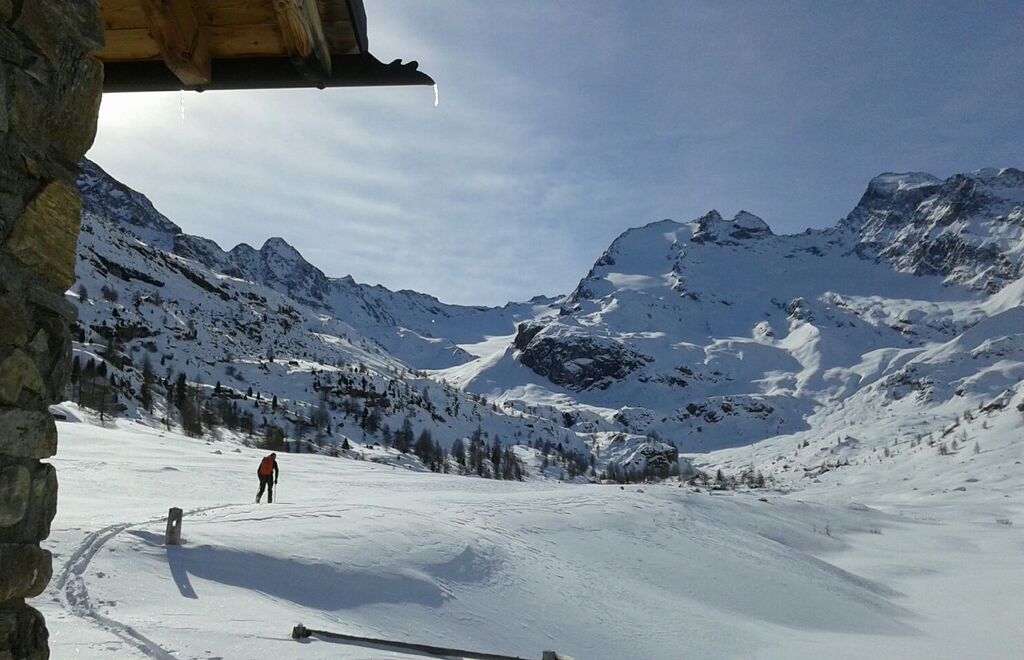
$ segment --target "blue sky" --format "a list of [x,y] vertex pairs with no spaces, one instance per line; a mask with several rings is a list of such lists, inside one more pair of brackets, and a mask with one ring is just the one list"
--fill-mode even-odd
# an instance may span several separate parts
[[382,60],[415,59],[439,83],[440,107],[426,87],[363,89],[113,95],[105,97],[92,158],[116,177],[142,192],[185,231],[208,236],[227,248],[244,241],[258,248],[268,236],[282,236],[327,274],[430,293],[449,303],[490,304],[570,291],[612,240],[625,229],[667,217],[686,222],[715,207],[728,217],[742,208],[763,217],[778,234],[831,225],[852,208],[872,176],[884,171],[928,171],[940,177],[988,166],[1024,166],[1024,2],[610,2],[366,0],[371,51]]

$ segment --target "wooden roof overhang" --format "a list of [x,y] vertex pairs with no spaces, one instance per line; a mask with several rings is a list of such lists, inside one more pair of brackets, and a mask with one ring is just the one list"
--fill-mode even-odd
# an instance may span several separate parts
[[367,51],[366,16],[362,0],[100,0],[100,15],[105,28],[106,47],[95,56],[105,64],[104,92],[290,88],[395,85],[432,85],[435,81],[417,68],[417,62],[383,64]]

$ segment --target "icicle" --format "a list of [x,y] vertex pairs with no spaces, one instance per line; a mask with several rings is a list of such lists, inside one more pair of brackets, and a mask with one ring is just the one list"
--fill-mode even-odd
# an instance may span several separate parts
[[182,125],[184,124],[185,120],[185,99],[184,90],[180,90],[180,117]]
[[434,97],[434,107],[438,107],[439,105],[439,97],[438,86],[436,83],[433,85]]

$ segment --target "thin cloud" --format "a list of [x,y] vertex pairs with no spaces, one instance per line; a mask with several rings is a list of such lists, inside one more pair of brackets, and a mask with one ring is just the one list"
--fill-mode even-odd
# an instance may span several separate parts
[[884,170],[928,170],[940,176],[988,165],[1016,166],[1024,136],[1024,92],[1016,82],[1024,48],[1018,32],[1024,13],[1018,3],[930,5],[696,2],[436,3],[396,0],[368,5],[371,50],[383,60],[416,58],[439,82],[442,106],[435,109],[429,87],[187,94],[182,122],[180,94],[108,96],[103,102],[99,135],[90,156],[114,175],[144,193],[186,231],[210,237],[225,247],[282,235],[327,274],[430,293],[452,303],[493,304],[571,290],[614,237],[629,227],[668,217],[685,222],[715,207],[727,214],[743,208],[762,216],[780,233],[830,225],[852,208],[870,177]]

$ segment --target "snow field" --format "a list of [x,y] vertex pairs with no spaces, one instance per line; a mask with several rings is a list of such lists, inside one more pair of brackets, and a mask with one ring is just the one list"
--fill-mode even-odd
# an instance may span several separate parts
[[[881,500],[888,513],[867,507],[870,488],[827,483],[799,494],[710,494],[669,485],[627,487],[504,482],[422,473],[366,462],[312,455],[281,455],[281,480],[275,505],[253,505],[259,452],[226,442],[206,443],[122,420],[107,428],[88,423],[60,423],[61,449],[55,460],[61,483],[61,501],[48,546],[54,553],[55,579],[37,604],[49,618],[53,657],[262,658],[404,658],[413,656],[355,645],[290,640],[292,625],[536,658],[549,648],[583,659],[711,657],[1020,657],[1024,647],[1021,558],[1022,526],[996,523],[991,499],[957,491],[962,498]],[[182,547],[162,546],[164,518],[170,505],[185,508]],[[1024,520],[1019,491],[1005,500],[999,518]]]

